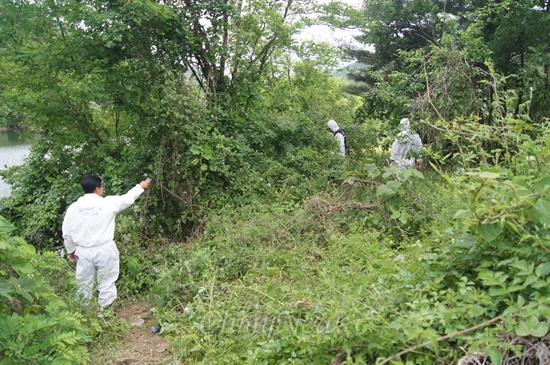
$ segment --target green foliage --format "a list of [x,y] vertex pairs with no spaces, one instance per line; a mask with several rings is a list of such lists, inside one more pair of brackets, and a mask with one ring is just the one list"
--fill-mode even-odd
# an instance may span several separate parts
[[[549,87],[548,83],[541,83],[540,80],[548,79],[548,56],[546,35],[550,30],[550,21],[548,21],[548,4],[543,2],[528,0],[508,1],[494,2],[480,11],[480,16],[483,21],[483,35],[487,46],[491,51],[496,70],[508,77],[506,84],[518,90],[518,97],[521,103],[522,99],[531,99],[529,113],[533,119],[548,117],[548,106],[544,104],[548,97]],[[515,113],[521,112],[516,108]]]
[[[499,74],[490,58],[492,52],[483,41],[480,25],[476,24],[467,29],[442,37],[438,45],[432,45],[419,50],[400,53],[400,61],[409,68],[391,73],[373,73],[378,86],[370,91],[355,116],[358,123],[380,118],[392,120],[380,129],[379,139],[384,139],[388,134],[395,135],[394,126],[401,117],[410,116],[414,122],[418,120],[416,127],[425,145],[425,153],[439,164],[459,164],[465,167],[473,166],[480,162],[488,164],[498,164],[514,155],[518,141],[544,130],[532,125],[544,123],[544,119],[532,119],[540,113],[531,108],[541,95],[547,95],[543,86],[537,90],[541,92],[528,91],[513,82],[510,77]],[[523,133],[527,128],[531,132]]]
[[17,224],[23,237],[38,248],[52,249],[61,244],[61,223],[66,207],[82,194],[81,182],[84,175],[90,173],[99,173],[106,183],[106,194],[122,194],[139,181],[145,169],[138,164],[129,163],[136,156],[136,152],[129,149],[121,143],[111,142],[93,148],[89,142],[79,143],[75,146],[58,146],[45,139],[40,139],[33,146],[25,164],[8,169],[3,175],[5,180],[13,186],[12,193],[0,203],[0,211]]
[[[183,7],[171,3],[153,4],[138,2],[130,4],[109,4],[105,6],[89,3],[22,3],[20,10],[7,2],[0,26],[13,36],[1,38],[5,56],[0,65],[5,72],[0,77],[0,85],[11,85],[0,93],[2,100],[14,105],[29,126],[40,131],[41,140],[35,144],[26,165],[3,172],[6,181],[12,185],[12,195],[1,202],[0,211],[18,225],[26,239],[38,247],[53,247],[59,244],[61,219],[66,207],[81,194],[80,181],[85,173],[99,173],[107,184],[107,194],[120,194],[139,181],[145,171],[156,178],[150,197],[144,203],[148,222],[140,228],[149,236],[168,235],[178,240],[200,230],[206,211],[222,206],[230,199],[245,203],[266,194],[309,185],[304,183],[325,165],[336,165],[337,159],[325,153],[331,146],[324,132],[324,122],[333,117],[346,125],[358,100],[344,95],[337,85],[322,72],[324,62],[335,62],[329,57],[295,67],[298,76],[288,79],[284,74],[294,72],[285,52],[293,48],[289,37],[304,24],[300,21],[287,21],[290,14],[305,12],[311,6],[307,2],[270,4],[260,1],[241,6],[198,1]],[[279,100],[291,99],[288,113],[277,112],[278,102],[270,97],[280,91]],[[329,47],[316,48],[310,45],[298,49],[304,55],[318,55]],[[294,193],[292,199],[299,200],[312,191],[305,190]],[[314,88],[319,82],[326,83],[325,93]],[[203,16],[208,17],[209,27],[196,20]]]
[[[3,104],[42,133],[26,164],[1,173],[14,188],[11,196],[1,202],[0,211],[14,221],[33,245],[44,249],[58,244],[60,220],[66,207],[81,194],[79,184],[85,172],[101,173],[110,195],[124,192],[147,172],[155,177],[153,186],[135,205],[119,216],[116,237],[122,251],[121,294],[150,295],[162,333],[173,341],[177,359],[190,364],[325,364],[332,361],[353,364],[412,364],[457,363],[465,351],[482,353],[495,364],[522,355],[520,341],[536,341],[547,335],[550,224],[547,53],[541,39],[521,17],[544,21],[532,2],[488,1],[448,4],[425,1],[366,1],[369,33],[365,40],[376,44],[377,67],[367,67],[369,89],[358,111],[358,99],[343,93],[341,81],[328,77],[325,58],[301,62],[288,62],[292,33],[303,24],[288,22],[288,16],[307,4],[257,1],[245,4],[192,2],[184,8],[171,3],[85,4],[22,3],[20,7],[3,4],[0,75]],[[69,283],[62,264],[10,235],[14,228],[8,225],[1,268],[2,352],[48,364],[55,355],[83,364],[88,332],[108,341],[109,336],[101,325],[69,311],[52,292],[64,294],[68,289],[50,287],[46,282]],[[384,163],[400,117],[410,116],[425,142],[425,168],[399,170]],[[335,118],[345,131],[353,153],[344,161],[334,153],[334,141],[325,133],[326,120]],[[297,49],[303,55],[323,54],[327,47]],[[197,20],[203,15],[209,18],[208,26]],[[331,3],[335,12],[350,12]]]
[[[481,1],[451,4],[421,1],[399,2],[377,1],[365,1],[364,8],[368,30],[360,39],[375,48],[375,53],[350,50],[366,67],[350,76],[361,83],[347,89],[365,96],[363,103],[356,116],[357,123],[372,119],[391,120],[386,129],[392,128],[404,116],[430,122],[418,129],[423,140],[446,158],[454,154],[469,155],[460,147],[473,142],[467,137],[473,132],[485,129],[499,129],[501,117],[518,118],[527,123],[544,120],[550,116],[548,108],[548,54],[544,37],[548,32],[547,5],[536,1]],[[463,124],[474,120],[473,128],[465,136],[451,127],[451,123]],[[482,141],[484,150],[502,149],[493,137],[484,136]],[[461,163],[476,163],[476,156],[468,156],[469,160]],[[474,143],[474,148],[479,144],[479,140]]]
[[[304,66],[304,71],[291,80],[274,80],[267,93],[249,106],[249,112],[209,110],[186,79],[172,75],[163,88],[164,95],[158,100],[152,100],[148,112],[155,123],[117,133],[112,130],[109,112],[93,105],[93,116],[99,123],[92,125],[100,139],[81,140],[79,135],[50,133],[53,139],[41,139],[34,145],[26,166],[10,168],[3,176],[13,187],[11,196],[3,200],[1,210],[21,227],[24,236],[38,247],[54,247],[60,243],[60,224],[65,208],[81,194],[80,181],[85,173],[99,173],[105,181],[107,194],[121,194],[141,179],[144,171],[156,178],[152,188],[137,204],[141,207],[135,214],[142,215],[145,208],[147,217],[139,229],[150,236],[171,235],[177,238],[188,235],[198,226],[207,209],[222,206],[230,199],[244,203],[285,190],[292,191],[288,198],[297,202],[320,187],[313,185],[323,180],[309,180],[321,171],[330,175],[329,165],[339,170],[341,163],[325,131],[326,119],[339,118],[348,131],[350,144],[359,151],[361,136],[345,120],[350,120],[352,111],[358,102],[356,98],[345,96],[337,83],[320,71]],[[290,101],[287,110],[282,111],[279,104],[272,94]],[[120,118],[120,125],[134,125],[130,118]],[[313,89],[320,81],[325,85],[323,90]],[[57,137],[71,144],[60,146]],[[314,105],[326,105],[325,110],[317,110]]]
[[[511,128],[509,134],[500,135],[502,144],[516,130],[516,139],[523,141],[510,159],[505,159],[514,169],[485,166],[452,175],[443,171],[399,170],[370,164],[356,171],[357,175],[347,176],[332,194],[314,197],[292,209],[274,204],[244,206],[240,209],[228,208],[211,215],[203,234],[189,249],[181,251],[175,265],[162,271],[154,289],[158,302],[157,315],[163,334],[173,339],[179,355],[191,363],[269,363],[319,364],[340,358],[352,363],[407,363],[432,364],[437,361],[456,362],[463,354],[462,347],[471,352],[482,351],[494,361],[506,362],[523,355],[513,339],[519,335],[526,341],[536,341],[547,334],[549,260],[548,249],[548,138],[544,128],[532,138],[520,132],[529,130]],[[517,124],[514,119],[503,119],[503,123]]]
[[[214,361],[222,363],[262,363],[277,362],[314,363],[330,361],[331,353],[318,350],[341,340],[344,328],[357,325],[351,317],[345,325],[339,321],[347,303],[329,295],[338,281],[333,280],[331,268],[343,257],[348,256],[350,262],[336,274],[342,279],[351,274],[363,277],[359,268],[365,264],[363,239],[358,237],[354,243],[344,243],[338,235],[332,238],[322,231],[312,222],[294,222],[295,226],[285,227],[287,219],[284,211],[273,211],[259,206],[246,208],[243,212],[245,221],[231,229],[227,223],[238,217],[230,214],[222,214],[209,224],[204,237],[194,250],[181,258],[180,270],[172,269],[159,283],[158,291],[165,299],[170,299],[166,310],[161,313],[162,332],[177,339],[182,357],[200,363],[208,363],[215,360],[220,345],[225,348],[225,356]],[[349,285],[338,289],[343,293],[349,291],[360,296],[363,291]],[[167,290],[168,283],[177,283],[181,291]],[[225,227],[232,230],[219,235],[214,227]],[[319,246],[305,243],[310,239],[318,242]],[[297,240],[300,232],[309,239]],[[384,250],[373,245],[373,253]],[[326,292],[325,298],[317,295],[322,292]],[[171,301],[185,299],[187,303]],[[375,326],[365,322],[366,328]],[[288,280],[295,281],[293,285],[288,285]],[[351,252],[358,253],[349,258]]]
[[377,55],[376,59],[383,68],[393,62],[399,62],[397,58],[399,52],[422,48],[431,43],[437,42],[445,32],[454,25],[455,21],[467,23],[468,19],[467,14],[478,7],[490,1],[458,2],[454,3],[436,2],[425,0],[405,1],[367,0],[363,9],[366,20],[366,29],[370,30],[362,35],[365,43],[374,45]]
[[87,322],[83,315],[70,310],[65,302],[55,293],[54,289],[61,288],[68,273],[58,273],[57,278],[62,280],[53,283],[59,287],[50,285],[46,279],[55,280],[51,275],[56,271],[55,266],[63,266],[58,255],[37,255],[34,247],[15,235],[15,227],[2,217],[0,219],[0,364],[17,364],[23,362],[46,364],[86,364],[90,360],[86,345],[92,339],[86,327]]

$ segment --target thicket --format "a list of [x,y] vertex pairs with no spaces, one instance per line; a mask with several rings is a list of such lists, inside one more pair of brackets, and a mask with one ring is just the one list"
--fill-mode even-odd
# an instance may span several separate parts
[[[0,76],[2,109],[15,113],[41,135],[25,165],[1,172],[13,188],[10,197],[0,202],[2,221],[0,248],[1,363],[93,363],[85,349],[91,340],[108,341],[115,324],[102,322],[72,305],[72,267],[49,250],[61,243],[59,227],[66,207],[82,193],[79,184],[84,173],[101,173],[108,194],[125,192],[147,173],[155,178],[153,187],[117,219],[117,240],[121,253],[120,296],[147,296],[156,306],[155,313],[161,332],[173,342],[173,359],[192,364],[368,364],[541,363],[548,358],[550,181],[550,138],[548,134],[548,59],[539,36],[522,27],[521,16],[539,20],[541,29],[548,27],[548,3],[537,1],[482,1],[449,8],[450,17],[430,2],[405,2],[393,12],[390,1],[365,2],[365,13],[373,15],[365,40],[376,42],[361,99],[342,92],[342,81],[327,76],[329,47],[295,46],[290,36],[304,24],[292,22],[294,15],[308,13],[307,3],[253,2],[242,4],[190,2],[186,5],[142,2],[98,4],[69,1],[60,5],[47,2],[2,2]],[[425,143],[422,170],[400,170],[385,163],[401,116],[411,116]],[[336,119],[345,130],[352,153],[342,161],[325,129],[327,119]],[[525,36],[506,52],[495,52],[506,42],[506,29]],[[404,21],[421,13],[415,27]],[[290,61],[292,51],[303,61]],[[199,13],[211,23],[199,22]]]
[[16,227],[0,216],[0,364],[88,364],[90,357],[86,345],[91,342],[93,337],[90,328],[90,323],[81,312],[71,307],[70,297],[70,282],[65,270],[70,270],[56,252],[45,252],[39,255],[34,247],[15,235]]
[[[512,110],[528,110],[525,104],[511,109],[518,101],[514,94],[503,91],[495,76],[486,80],[500,97],[493,104],[495,125],[488,125],[476,116],[433,125],[440,144],[454,144],[459,152],[443,156],[436,143],[426,146],[427,169],[399,171],[384,164],[384,151],[370,163],[367,157],[347,162],[346,169],[323,189],[289,211],[274,201],[227,209],[210,215],[203,234],[190,249],[174,253],[176,264],[163,268],[154,289],[161,332],[174,341],[177,351],[176,358],[194,363],[298,364],[325,363],[368,364],[423,364],[446,363],[539,364],[548,359],[548,302],[550,189],[548,119],[532,122],[527,114],[514,114]],[[429,56],[441,60],[442,50],[435,46]],[[383,132],[370,125],[371,130],[383,137]],[[430,76],[436,79],[440,74],[431,71]]]

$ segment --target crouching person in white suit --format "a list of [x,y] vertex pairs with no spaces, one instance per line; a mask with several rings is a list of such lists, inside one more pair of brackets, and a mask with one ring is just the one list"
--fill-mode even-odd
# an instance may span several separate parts
[[150,185],[150,181],[142,181],[124,195],[103,197],[104,191],[103,182],[99,176],[86,175],[81,183],[85,194],[70,205],[64,218],[62,227],[64,243],[69,259],[76,262],[76,279],[78,287],[78,296],[81,303],[86,306],[90,304],[95,283],[97,279],[98,303],[101,309],[110,306],[117,297],[117,291],[115,283],[119,275],[119,252],[114,241],[115,219],[117,214],[134,203],[134,202]]
[[410,122],[408,118],[403,118],[400,122],[400,131],[393,143],[391,151],[390,160],[391,160],[390,165],[392,166],[395,164],[401,168],[419,168],[422,160],[421,160],[420,156],[423,146],[422,142],[418,134],[411,132]]

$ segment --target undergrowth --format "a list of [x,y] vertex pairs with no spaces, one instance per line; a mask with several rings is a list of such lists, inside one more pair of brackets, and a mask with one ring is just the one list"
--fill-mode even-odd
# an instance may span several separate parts
[[[397,313],[409,312],[411,303],[418,302],[419,307],[431,305],[418,289],[419,277],[431,284],[435,279],[424,262],[446,243],[438,234],[431,236],[430,231],[440,232],[442,221],[426,221],[421,225],[396,222],[391,213],[374,227],[370,227],[369,213],[353,207],[331,214],[327,206],[346,206],[345,202],[326,195],[321,206],[318,197],[313,197],[300,208],[290,213],[274,204],[247,206],[239,210],[229,209],[211,217],[203,235],[190,249],[181,251],[178,262],[164,272],[155,287],[158,302],[157,313],[163,334],[172,339],[178,351],[177,357],[190,363],[297,364],[326,364],[344,353],[349,363],[372,363],[381,355],[399,351],[399,344],[408,341],[411,323]],[[401,233],[409,228],[419,231],[417,240],[411,241]],[[357,183],[357,192],[347,190],[347,196],[362,195],[363,186]],[[404,190],[413,195],[421,186],[407,184]],[[386,204],[370,194],[379,209]],[[390,228],[392,224],[401,225],[400,230]],[[436,189],[436,184],[430,184],[426,189]]]
[[[176,262],[162,270],[153,290],[161,333],[172,340],[177,350],[176,358],[191,364],[339,364],[415,364],[454,363],[472,353],[493,363],[512,363],[510,359],[537,359],[523,354],[518,338],[525,342],[543,340],[548,329],[544,318],[549,314],[548,291],[549,257],[543,242],[547,237],[545,215],[548,190],[546,173],[517,177],[507,170],[494,170],[453,176],[433,170],[399,177],[396,171],[372,166],[342,178],[342,183],[332,192],[311,197],[301,206],[291,211],[276,203],[231,207],[211,215],[202,236],[178,252]],[[477,200],[475,193],[479,189],[489,189],[493,192]],[[518,189],[526,189],[522,194],[507,194]]]

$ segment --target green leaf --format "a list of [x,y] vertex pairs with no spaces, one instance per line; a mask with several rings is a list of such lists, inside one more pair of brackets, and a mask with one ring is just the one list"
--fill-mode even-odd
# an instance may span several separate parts
[[516,292],[524,290],[527,284],[523,284],[521,285],[512,285],[507,287],[507,291],[511,293],[512,292]]
[[490,288],[488,292],[490,296],[494,297],[495,296],[502,296],[510,293],[509,292],[506,288],[498,287],[500,288]]
[[543,177],[535,181],[534,186],[534,192],[537,193],[542,193],[550,184],[550,176],[545,176],[547,177]]
[[189,150],[193,155],[200,155],[201,153],[201,148],[197,146],[191,146]]
[[531,275],[533,272],[534,268],[534,264],[533,262],[529,262],[525,260],[517,260],[510,264],[510,266],[517,269],[519,271],[515,274],[517,275],[524,276]]
[[206,335],[205,331],[204,333],[204,328],[201,324],[197,322],[193,322],[194,327],[198,329],[203,335]]
[[476,228],[481,235],[485,241],[490,242],[496,239],[502,232],[502,225],[499,223],[492,223],[490,224],[486,224],[478,225]]
[[465,233],[455,238],[455,245],[458,247],[466,248],[470,248],[476,245],[477,241],[476,237],[473,235],[466,233]]
[[396,191],[392,189],[390,189],[385,183],[384,185],[380,185],[377,190],[377,195],[380,196],[392,196],[396,194]]
[[406,180],[407,180],[411,177],[415,177],[415,178],[423,180],[424,179],[424,175],[419,171],[416,169],[410,168],[406,168],[408,169],[404,169],[402,173],[402,177]]
[[469,172],[465,174],[469,175],[476,176],[480,178],[489,179],[495,179],[501,176],[501,174],[499,173],[497,173],[485,171],[481,172]]
[[16,227],[10,222],[6,219],[4,217],[0,216],[0,231],[7,233],[9,235],[11,235],[16,229]]
[[535,316],[531,316],[525,320],[519,323],[516,329],[516,334],[519,336],[526,336],[543,337],[547,334],[548,330],[548,326],[546,321],[539,321]]
[[365,169],[369,178],[373,179],[378,177],[379,175],[380,177],[380,169],[374,164],[366,164],[365,167]]
[[470,211],[465,209],[460,209],[456,211],[453,216],[453,219],[458,219],[466,217],[469,215]]
[[203,147],[203,156],[206,160],[210,160],[213,156],[213,151],[211,146],[207,144],[206,143]]
[[535,273],[539,278],[542,277],[546,277],[550,272],[550,264],[546,263],[547,262],[543,262],[536,266]]
[[8,300],[11,300],[12,298],[10,294],[14,292],[13,287],[13,285],[3,278],[0,278],[0,301],[2,301],[2,297]]
[[36,271],[34,267],[26,260],[22,258],[16,258],[11,261],[11,262],[13,269],[17,271],[18,274],[30,274],[35,272]]
[[539,199],[531,209],[529,210],[528,215],[534,222],[547,225],[550,225],[550,199]]
[[402,211],[399,218],[402,223],[405,224],[410,220],[411,216],[410,214],[405,211]]
[[481,270],[478,276],[482,281],[483,285],[492,286],[500,286],[504,284],[507,280],[509,276],[502,272],[497,272],[489,270]]
[[494,365],[498,365],[502,364],[503,357],[503,353],[497,349],[493,348],[491,348],[487,350],[487,352],[491,360],[491,363]]

